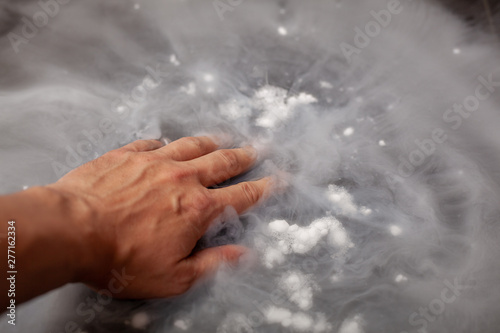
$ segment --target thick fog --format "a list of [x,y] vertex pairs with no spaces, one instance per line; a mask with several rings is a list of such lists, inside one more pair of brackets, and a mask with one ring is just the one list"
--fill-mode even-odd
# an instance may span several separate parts
[[188,0],[110,0],[60,1],[57,6],[17,0],[0,4],[0,176],[1,194],[55,181],[69,170],[137,138],[161,138],[168,140],[206,133],[226,133],[233,138],[235,146],[251,143],[259,147],[262,162],[253,170],[228,184],[276,173],[288,183],[286,190],[238,219],[228,207],[226,223],[209,232],[201,246],[237,243],[250,247],[257,255],[237,268],[223,267],[215,277],[176,299],[149,301],[110,301],[78,285],[63,288],[22,307],[15,330],[2,319],[1,331],[34,332],[330,332],[351,333],[498,332],[500,325],[500,61],[500,50],[492,19],[466,20],[442,4],[415,0],[299,1],[237,0],[202,1]]

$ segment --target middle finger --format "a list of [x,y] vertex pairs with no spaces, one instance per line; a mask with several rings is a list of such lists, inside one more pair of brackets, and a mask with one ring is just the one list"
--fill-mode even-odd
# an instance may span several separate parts
[[215,185],[238,175],[250,169],[254,164],[257,158],[257,153],[254,147],[248,146],[247,147],[234,149],[224,149],[216,151],[191,161],[187,162],[193,166],[198,170],[198,175],[200,183],[204,186],[210,186]]

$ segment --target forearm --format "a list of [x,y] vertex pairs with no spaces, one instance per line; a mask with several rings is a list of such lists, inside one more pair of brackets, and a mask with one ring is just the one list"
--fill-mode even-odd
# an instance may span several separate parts
[[[1,294],[2,312],[9,302],[8,294],[10,283],[6,278],[7,271],[16,271],[15,282],[15,299],[17,304],[39,295],[70,282],[78,280],[82,270],[85,266],[90,265],[88,255],[84,253],[85,244],[92,235],[90,230],[86,230],[84,223],[78,222],[84,220],[90,212],[86,211],[84,205],[73,201],[57,192],[46,187],[36,187],[28,190],[10,195],[0,197],[0,232],[2,236],[0,250],[0,268],[2,272]],[[14,269],[8,266],[8,240],[6,236],[9,229],[8,221],[15,221],[15,253],[10,252],[15,256],[15,265]]]

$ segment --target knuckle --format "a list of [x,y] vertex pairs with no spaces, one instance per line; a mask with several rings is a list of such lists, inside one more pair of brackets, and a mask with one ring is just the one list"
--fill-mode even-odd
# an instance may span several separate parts
[[138,145],[139,150],[151,150],[159,145],[159,141],[157,140],[152,139],[150,140],[139,140]]
[[133,144],[135,146],[141,147],[146,146],[153,140],[138,139],[140,140],[136,140]]
[[230,150],[220,150],[219,153],[220,158],[222,159],[225,165],[225,169],[229,171],[234,171],[238,170],[239,166],[239,161],[237,156],[234,151]]
[[203,190],[193,193],[191,199],[193,208],[197,210],[205,210],[212,206],[214,202],[213,198],[212,197],[208,192],[207,190]]
[[170,169],[169,174],[169,178],[174,181],[181,181],[192,178],[197,172],[195,168],[185,165],[183,166],[176,166]]
[[183,149],[177,145],[173,145],[167,148],[169,153],[165,154],[168,159],[174,159],[178,156],[181,156],[183,152]]
[[244,196],[248,201],[249,203],[253,204],[258,202],[261,196],[261,195],[257,187],[249,183],[242,183],[241,188],[242,192]]
[[203,146],[202,142],[199,138],[193,137],[187,137],[183,139],[185,143],[186,144],[191,146],[199,150],[203,150]]
[[[193,221],[198,221],[202,220],[206,216],[207,212],[211,211],[212,207],[214,207],[215,201],[212,196],[208,192],[205,188],[204,190],[194,190],[187,196],[184,199],[182,210],[190,215]],[[190,225],[193,227],[198,227],[198,223],[191,223]],[[196,229],[192,231],[199,235],[200,230]]]

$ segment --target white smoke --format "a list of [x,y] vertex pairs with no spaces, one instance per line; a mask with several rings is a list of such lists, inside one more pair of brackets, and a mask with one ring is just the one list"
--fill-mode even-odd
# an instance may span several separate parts
[[499,325],[500,273],[499,219],[500,185],[499,49],[494,37],[470,27],[436,4],[413,1],[298,1],[90,0],[58,4],[43,26],[38,1],[4,2],[0,15],[5,32],[0,41],[0,152],[0,192],[5,193],[55,181],[68,170],[136,138],[176,138],[210,132],[231,134],[237,144],[254,142],[266,148],[267,161],[238,180],[256,179],[275,169],[290,173],[288,191],[238,219],[235,215],[203,240],[203,247],[237,241],[257,251],[257,262],[236,269],[223,268],[215,279],[176,299],[150,302],[126,301],[88,305],[85,298],[95,299],[95,294],[64,292],[38,301],[45,305],[65,300],[69,305],[41,316],[40,303],[27,304],[19,322],[29,332],[62,331],[70,320],[87,332],[134,331],[175,332],[496,332]]

